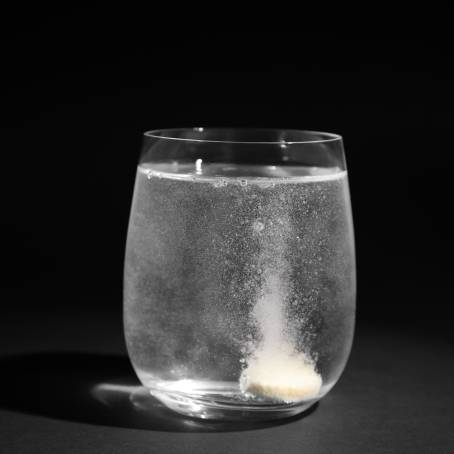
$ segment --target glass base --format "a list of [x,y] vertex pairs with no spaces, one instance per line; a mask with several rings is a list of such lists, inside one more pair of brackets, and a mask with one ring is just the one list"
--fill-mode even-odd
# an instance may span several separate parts
[[235,396],[210,395],[189,395],[185,393],[178,393],[153,389],[149,389],[149,393],[160,401],[168,408],[180,414],[195,418],[214,420],[235,421],[265,421],[286,418],[294,416],[306,410],[318,401],[315,399],[293,403],[288,403],[266,404],[261,403],[247,402],[244,397],[235,399]]

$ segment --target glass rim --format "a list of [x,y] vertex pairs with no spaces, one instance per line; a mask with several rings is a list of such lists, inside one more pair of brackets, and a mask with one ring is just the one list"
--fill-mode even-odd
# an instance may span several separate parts
[[[342,136],[338,134],[320,131],[300,129],[261,128],[209,127],[187,127],[185,128],[170,128],[150,130],[143,133],[145,137],[164,140],[170,140],[186,142],[205,143],[257,145],[289,145],[312,144],[320,144],[339,141],[342,142]],[[253,140],[249,141],[239,140],[220,140],[214,139],[179,137],[175,134],[185,132],[197,132],[201,133],[210,131],[211,132],[217,131],[222,132],[240,132],[245,133],[249,132],[264,133],[277,133],[275,134],[291,133],[310,136],[308,139],[300,140]]]

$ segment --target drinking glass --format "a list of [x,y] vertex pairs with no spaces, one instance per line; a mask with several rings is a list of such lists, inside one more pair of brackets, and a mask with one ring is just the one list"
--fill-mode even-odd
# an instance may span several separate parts
[[187,128],[146,132],[136,178],[126,247],[124,293],[124,322],[128,353],[139,379],[151,394],[173,410],[193,417],[230,420],[282,418],[302,412],[326,394],[338,380],[349,356],[353,337],[356,293],[354,243],[349,191],[342,138],[335,134],[302,130]]

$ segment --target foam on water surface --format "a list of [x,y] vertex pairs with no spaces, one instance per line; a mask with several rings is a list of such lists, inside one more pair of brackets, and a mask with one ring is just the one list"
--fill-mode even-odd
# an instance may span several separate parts
[[233,182],[245,186],[249,184],[275,184],[325,181],[344,177],[346,172],[337,167],[280,166],[236,165],[225,163],[212,163],[204,164],[197,160],[195,164],[171,162],[143,163],[139,166],[139,171],[145,173],[149,179],[154,177],[178,180],[188,180],[201,183],[209,182],[221,187]]

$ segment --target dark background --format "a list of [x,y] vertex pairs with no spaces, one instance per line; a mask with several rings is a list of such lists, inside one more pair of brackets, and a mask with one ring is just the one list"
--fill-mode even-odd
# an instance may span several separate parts
[[3,18],[1,87],[2,215],[3,312],[16,311],[25,314],[36,312],[106,313],[121,321],[123,258],[130,204],[142,132],[148,129],[190,126],[247,126],[313,129],[339,133],[344,137],[350,180],[357,247],[358,283],[358,320],[382,325],[397,324],[403,328],[421,327],[429,333],[448,335],[452,303],[452,225],[448,219],[452,208],[453,122],[451,49],[445,37],[410,36],[405,39],[351,39],[340,34],[284,32],[208,31],[162,25],[159,17],[111,15],[90,10],[76,10],[58,13],[31,12]]
[[[0,18],[0,130],[1,208],[0,403],[0,451],[9,453],[192,452],[318,452],[452,452],[453,391],[452,248],[453,89],[454,69],[449,37],[431,32],[425,22],[418,34],[390,39],[386,21],[374,39],[347,33],[348,25],[339,19],[343,31],[330,31],[323,18],[294,13],[302,31],[311,22],[319,32],[303,33],[277,15],[274,23],[252,32],[252,22],[236,33],[237,21],[223,28],[219,19],[230,9],[216,5],[207,30],[187,16],[184,29],[173,15],[139,9],[135,14],[122,10],[68,8],[63,11],[19,4],[12,13],[3,9]],[[312,129],[339,133],[344,137],[352,197],[358,264],[358,323],[349,363],[334,390],[303,416],[258,427],[200,422],[179,416],[156,402],[144,412],[131,405],[129,389],[139,385],[126,355],[122,331],[122,289],[124,248],[136,167],[145,129],[194,126],[262,127]],[[107,387],[104,394],[93,394],[101,386]],[[244,10],[234,10],[239,20]]]

